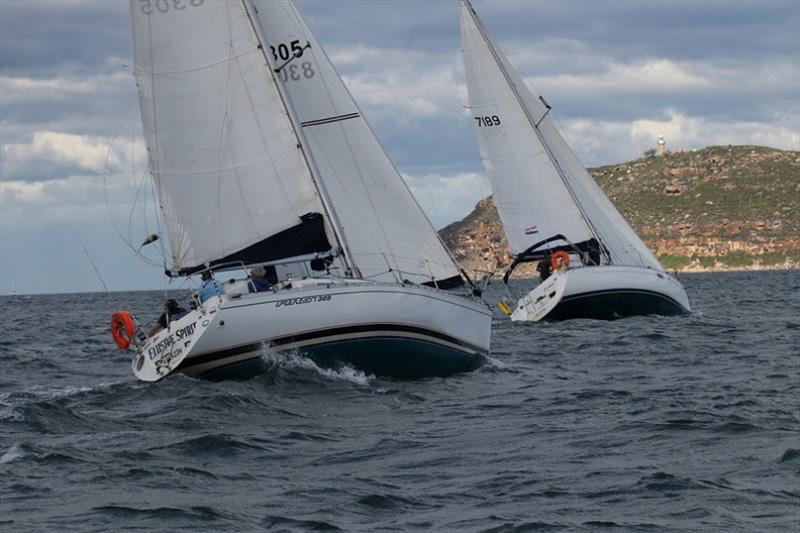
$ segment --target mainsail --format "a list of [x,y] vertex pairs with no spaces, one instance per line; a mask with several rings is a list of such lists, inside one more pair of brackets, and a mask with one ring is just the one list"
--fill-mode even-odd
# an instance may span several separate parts
[[399,271],[403,278],[418,283],[435,283],[442,288],[462,283],[457,267],[381,145],[340,77],[293,4],[287,0],[253,0],[256,16],[269,49],[268,53],[286,96],[291,104],[319,173],[315,176],[327,191],[346,239],[350,258],[364,278],[389,281],[395,279],[390,270]]
[[616,265],[644,266],[664,270],[661,265],[601,190],[555,127],[548,113],[550,108],[543,98],[535,98],[501,50],[493,41],[468,0],[462,0],[461,9],[462,50],[469,97],[469,106],[473,113],[484,167],[491,184],[498,210],[508,239],[515,254],[521,254],[537,243],[556,235],[563,235],[570,244],[586,243],[591,237],[598,240],[607,260]]
[[324,207],[270,69],[265,64],[265,54],[243,3],[230,1],[141,2],[131,1],[134,41],[134,72],[137,84],[149,162],[172,252],[174,272],[189,273],[210,263],[266,261],[331,249],[334,239]]

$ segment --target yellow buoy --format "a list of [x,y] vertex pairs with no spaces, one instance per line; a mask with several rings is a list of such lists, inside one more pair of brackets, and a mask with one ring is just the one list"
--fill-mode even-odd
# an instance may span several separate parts
[[501,300],[497,303],[498,308],[507,316],[511,316],[512,312],[508,305],[507,305],[505,301]]

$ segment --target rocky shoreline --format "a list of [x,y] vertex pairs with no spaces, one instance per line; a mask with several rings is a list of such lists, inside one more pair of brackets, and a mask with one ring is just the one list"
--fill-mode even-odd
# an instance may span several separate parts
[[[625,163],[590,169],[591,173],[620,211],[668,270],[682,272],[707,272],[800,269],[800,153],[753,146],[726,146],[644,158]],[[511,262],[511,255],[491,196],[480,201],[467,217],[442,229],[440,233],[462,267],[468,271],[483,270],[501,270]]]

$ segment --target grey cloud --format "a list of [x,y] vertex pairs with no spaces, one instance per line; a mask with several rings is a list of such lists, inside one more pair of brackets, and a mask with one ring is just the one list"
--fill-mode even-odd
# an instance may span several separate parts
[[0,114],[3,120],[3,143],[23,142],[33,131],[46,130],[110,136],[121,127],[126,131],[130,131],[128,124],[134,123],[138,125],[139,120],[134,79],[126,69],[118,69],[117,72],[97,73],[93,75],[37,79],[1,78],[0,85],[3,97],[0,101]]
[[[557,38],[589,43],[591,48],[600,53],[612,51],[619,60],[627,61],[642,57],[665,56],[681,59],[705,58],[712,54],[716,59],[752,57],[756,55],[791,55],[797,44],[797,29],[800,18],[800,7],[793,1],[638,2],[624,1],[492,1],[473,2],[490,31],[508,43],[522,42],[532,47]],[[423,1],[383,0],[379,2],[366,2],[359,0],[302,0],[297,3],[322,43],[368,42],[375,46],[416,48],[431,51],[454,50],[458,49],[458,1]]]
[[529,2],[525,1],[473,2],[490,31],[512,42],[518,40],[534,43],[552,38],[568,38],[590,43],[599,52],[613,50],[616,57],[621,60],[652,56],[667,56],[679,59],[695,59],[713,56],[718,59],[751,57],[762,54],[770,55],[791,53],[796,44],[800,8],[796,2],[786,1],[636,2],[624,1],[579,1],[567,2],[545,1]]
[[99,67],[104,66],[110,57],[125,58],[131,55],[131,40],[128,2],[113,1],[17,0],[2,0],[0,4],[0,32],[3,41],[0,50],[0,64],[5,75],[39,77],[46,73],[57,73],[94,74]]
[[480,159],[477,149],[475,134],[468,117],[438,117],[434,119],[422,120],[399,127],[386,120],[374,121],[376,133],[386,147],[393,160],[403,171],[413,175],[433,173],[442,174],[465,173],[480,168]]

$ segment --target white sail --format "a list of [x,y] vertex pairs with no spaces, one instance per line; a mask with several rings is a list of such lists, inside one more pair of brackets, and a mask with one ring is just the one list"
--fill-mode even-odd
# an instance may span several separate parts
[[[255,31],[244,4],[238,1],[187,0],[180,2],[131,0],[134,42],[134,67],[151,172],[156,184],[176,270],[189,271],[202,265],[228,259],[248,261],[269,260],[328,247],[320,216],[303,217],[309,213],[326,214]],[[317,220],[316,231],[302,232],[310,219]]]
[[593,237],[597,238],[608,253],[613,264],[650,267],[663,270],[658,261],[604,194],[552,123],[543,100],[534,97],[504,54],[491,38],[469,2],[464,0],[461,6],[462,49],[469,97],[469,105],[473,113],[484,167],[490,181],[501,220],[514,253],[520,253],[541,240],[560,234],[573,243],[583,242]]
[[457,267],[376,137],[338,74],[293,4],[287,0],[254,0],[256,15],[285,94],[291,102],[311,156],[319,172],[315,177],[324,185],[344,234],[349,255],[363,277],[380,280],[395,280],[389,269],[400,271],[404,279],[419,283],[447,280],[460,283]]

